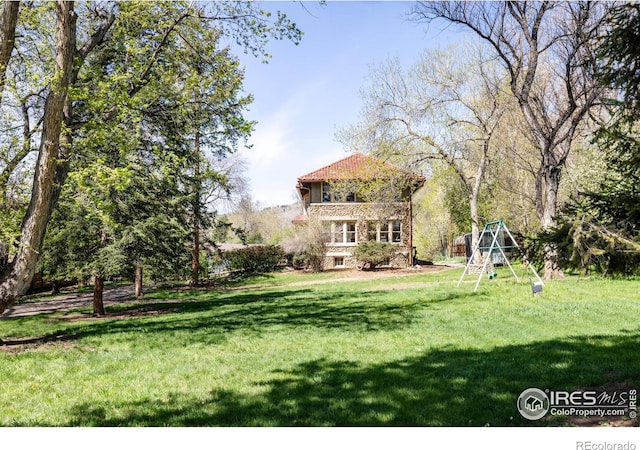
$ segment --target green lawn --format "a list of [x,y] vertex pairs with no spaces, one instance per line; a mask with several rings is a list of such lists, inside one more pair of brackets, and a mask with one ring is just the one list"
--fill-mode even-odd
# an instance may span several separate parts
[[0,426],[278,426],[387,425],[464,426],[557,425],[552,421],[528,422],[514,408],[518,395],[529,386],[563,391],[618,383],[640,387],[640,280],[570,279],[548,283],[542,297],[532,297],[528,282],[516,283],[503,270],[497,280],[484,280],[475,294],[472,277],[458,289],[455,285],[462,269],[445,272],[366,281],[338,281],[334,273],[311,278],[324,284],[304,284],[305,277],[285,273],[244,281],[244,287],[222,291],[158,291],[147,296],[151,303],[120,308],[134,317],[68,321],[69,313],[0,321],[0,336],[7,341],[33,336],[33,344],[0,346]]

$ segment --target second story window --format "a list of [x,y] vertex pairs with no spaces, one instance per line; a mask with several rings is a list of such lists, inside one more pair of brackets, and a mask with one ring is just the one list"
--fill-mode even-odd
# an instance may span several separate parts
[[331,193],[330,184],[326,183],[322,183],[322,202],[332,202],[331,197],[332,197]]
[[339,203],[346,202],[356,202],[356,196],[354,192],[343,192],[347,190],[345,189],[332,189],[331,184],[323,181],[322,186],[322,202],[324,203],[335,202]]

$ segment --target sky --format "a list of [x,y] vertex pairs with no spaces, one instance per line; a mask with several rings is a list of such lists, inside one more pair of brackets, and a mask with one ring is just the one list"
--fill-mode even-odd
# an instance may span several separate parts
[[257,122],[249,142],[252,147],[239,152],[248,164],[246,176],[250,181],[249,196],[262,207],[291,204],[298,200],[295,188],[298,177],[345,157],[350,154],[335,138],[337,130],[358,122],[362,104],[360,92],[365,86],[372,67],[391,58],[398,58],[403,67],[410,67],[425,48],[445,47],[457,38],[455,32],[435,25],[428,26],[409,21],[408,16],[412,3],[396,1],[327,1],[323,6],[318,2],[284,2],[274,1],[260,3],[265,10],[285,12],[304,34],[298,46],[289,41],[271,41],[265,50],[273,56],[266,65],[261,59],[242,53],[237,54],[245,71],[244,90],[255,98],[245,117]]

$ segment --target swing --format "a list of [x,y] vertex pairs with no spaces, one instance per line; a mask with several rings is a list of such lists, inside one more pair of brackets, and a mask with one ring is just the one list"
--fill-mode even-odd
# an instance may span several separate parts
[[[472,253],[458,282],[457,286],[459,287],[463,280],[465,275],[470,272],[470,268],[475,259],[476,252],[480,251],[480,256],[482,256],[482,250],[488,249],[488,253],[481,270],[474,288],[474,292],[477,290],[484,273],[487,273],[487,278],[490,280],[497,278],[497,273],[494,268],[493,263],[494,252],[499,252],[495,256],[501,256],[518,283],[520,281],[503,249],[521,249],[505,224],[502,220],[486,223]],[[532,265],[527,263],[526,256],[523,260],[523,265],[533,273],[537,280],[536,282],[531,280],[531,275],[529,275],[533,295],[541,294],[544,284]],[[484,236],[491,238],[491,245],[488,247],[481,247]],[[508,235],[511,240],[512,245],[504,245],[504,232]],[[489,269],[489,263],[491,263],[491,267]]]

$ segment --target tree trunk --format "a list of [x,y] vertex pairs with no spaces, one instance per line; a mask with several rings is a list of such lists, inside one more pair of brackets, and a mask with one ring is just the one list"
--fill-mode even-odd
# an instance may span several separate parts
[[95,275],[94,278],[93,303],[93,316],[102,316],[106,315],[104,307],[103,299],[104,285],[104,280],[101,275]]
[[192,243],[192,285],[199,285],[200,261],[199,262],[200,253],[200,204],[201,200],[200,175],[200,133],[198,129],[195,134],[194,151],[195,159],[194,174],[195,186],[194,188],[195,192],[193,204],[193,220]]
[[0,272],[2,271],[4,267],[8,264],[9,248],[8,244],[0,242]]
[[[548,168],[545,172],[545,185],[543,203],[541,210],[542,213],[540,219],[543,230],[548,231],[554,224],[555,217],[557,206],[559,185],[560,183],[561,171],[559,167]],[[549,243],[544,246],[544,279],[564,278],[564,274],[558,264],[558,254],[556,244]]]
[[63,110],[67,102],[67,93],[73,66],[73,58],[75,47],[75,32],[76,16],[73,10],[73,2],[59,0],[56,4],[56,52],[55,67],[56,75],[53,79],[50,92],[45,102],[40,147],[35,171],[30,203],[22,223],[19,251],[13,261],[0,276],[0,312],[6,310],[14,301],[28,290],[34,273],[45,232],[52,210],[52,197],[59,153],[60,136],[63,122]]
[[19,1],[5,1],[2,13],[0,17],[0,103],[1,101],[6,79],[6,71],[15,43],[15,33],[20,3]]
[[135,280],[134,284],[135,290],[135,295],[138,299],[138,297],[142,297],[144,293],[143,290],[143,270],[142,265],[136,265],[135,270]]
[[51,293],[52,295],[56,295],[60,293],[60,284],[61,284],[59,280],[54,280],[52,283],[52,288]]
[[[469,202],[471,222],[471,246],[473,251],[478,243],[480,234],[479,227],[478,200],[478,193],[473,191],[469,197]],[[479,249],[474,258],[473,264],[478,264],[482,263],[482,253],[480,249]]]

